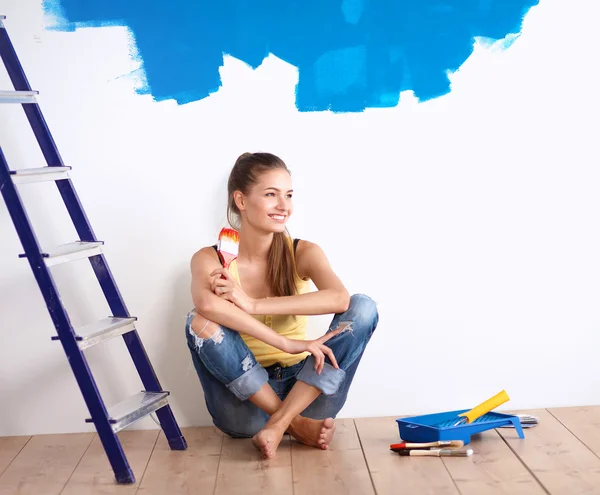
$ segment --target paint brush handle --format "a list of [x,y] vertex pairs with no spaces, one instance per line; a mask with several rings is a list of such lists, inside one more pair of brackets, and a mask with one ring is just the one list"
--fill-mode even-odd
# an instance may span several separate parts
[[395,443],[390,445],[390,449],[394,450],[395,449],[426,448],[429,447],[462,447],[465,443],[462,441],[452,440],[454,441],[437,441],[420,443],[410,442]]
[[[459,414],[460,417],[466,418],[466,423],[471,423],[480,417],[484,415],[497,407],[502,404],[510,400],[508,395],[505,390],[503,390],[497,394],[489,399],[478,405],[472,409],[464,413]],[[463,423],[464,419],[459,422]]]
[[407,449],[405,450],[400,450],[396,451],[399,455],[404,456],[435,456],[440,457],[440,450],[429,449],[425,450],[417,449]]
[[473,449],[460,450],[442,449],[420,450],[410,450],[396,451],[400,456],[425,456],[448,457],[467,457],[473,455]]
[[[223,268],[229,270],[230,263],[224,258],[222,260],[222,264]],[[223,275],[221,275],[220,279],[225,279],[227,278]]]

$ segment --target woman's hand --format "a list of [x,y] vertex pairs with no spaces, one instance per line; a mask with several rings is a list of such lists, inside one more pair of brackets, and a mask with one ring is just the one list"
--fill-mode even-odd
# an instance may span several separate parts
[[347,327],[341,326],[335,330],[327,333],[318,339],[314,340],[302,340],[288,339],[287,347],[284,351],[290,354],[299,354],[306,351],[310,353],[315,359],[315,369],[320,375],[325,365],[325,354],[329,358],[333,366],[338,369],[340,369],[333,352],[328,346],[324,345],[325,342],[342,332]]
[[254,314],[254,311],[256,300],[248,296],[243,290],[237,281],[226,268],[218,268],[209,275],[214,278],[211,284],[211,289],[213,293],[222,298],[231,302],[244,311],[249,314]]

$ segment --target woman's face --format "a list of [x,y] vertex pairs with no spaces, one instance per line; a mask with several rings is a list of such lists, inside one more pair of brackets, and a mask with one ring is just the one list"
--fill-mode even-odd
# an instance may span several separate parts
[[283,232],[287,222],[293,210],[292,199],[292,183],[290,174],[284,169],[275,169],[261,173],[257,183],[252,187],[247,195],[240,195],[241,205],[239,200],[238,205],[242,214],[242,218],[256,229],[268,232]]

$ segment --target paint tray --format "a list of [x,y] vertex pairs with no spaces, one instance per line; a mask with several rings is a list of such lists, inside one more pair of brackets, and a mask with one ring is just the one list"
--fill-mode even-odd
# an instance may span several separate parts
[[466,444],[470,443],[471,435],[510,424],[514,427],[520,438],[524,438],[523,432],[519,418],[514,415],[505,414],[494,412],[489,412],[469,424],[464,424],[453,426],[459,419],[459,414],[469,411],[468,409],[397,419],[400,437],[403,441],[419,443],[423,442],[461,440]]

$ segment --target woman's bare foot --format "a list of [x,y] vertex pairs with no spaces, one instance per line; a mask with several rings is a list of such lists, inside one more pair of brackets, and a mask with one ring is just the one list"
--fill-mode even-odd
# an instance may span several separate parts
[[316,420],[299,416],[293,421],[288,430],[293,437],[300,442],[306,445],[315,447],[327,450],[335,431],[335,421],[331,418],[327,418],[323,420]]
[[262,454],[264,459],[270,459],[275,457],[277,448],[282,439],[285,429],[281,429],[276,426],[271,426],[268,424],[252,438],[252,443]]

